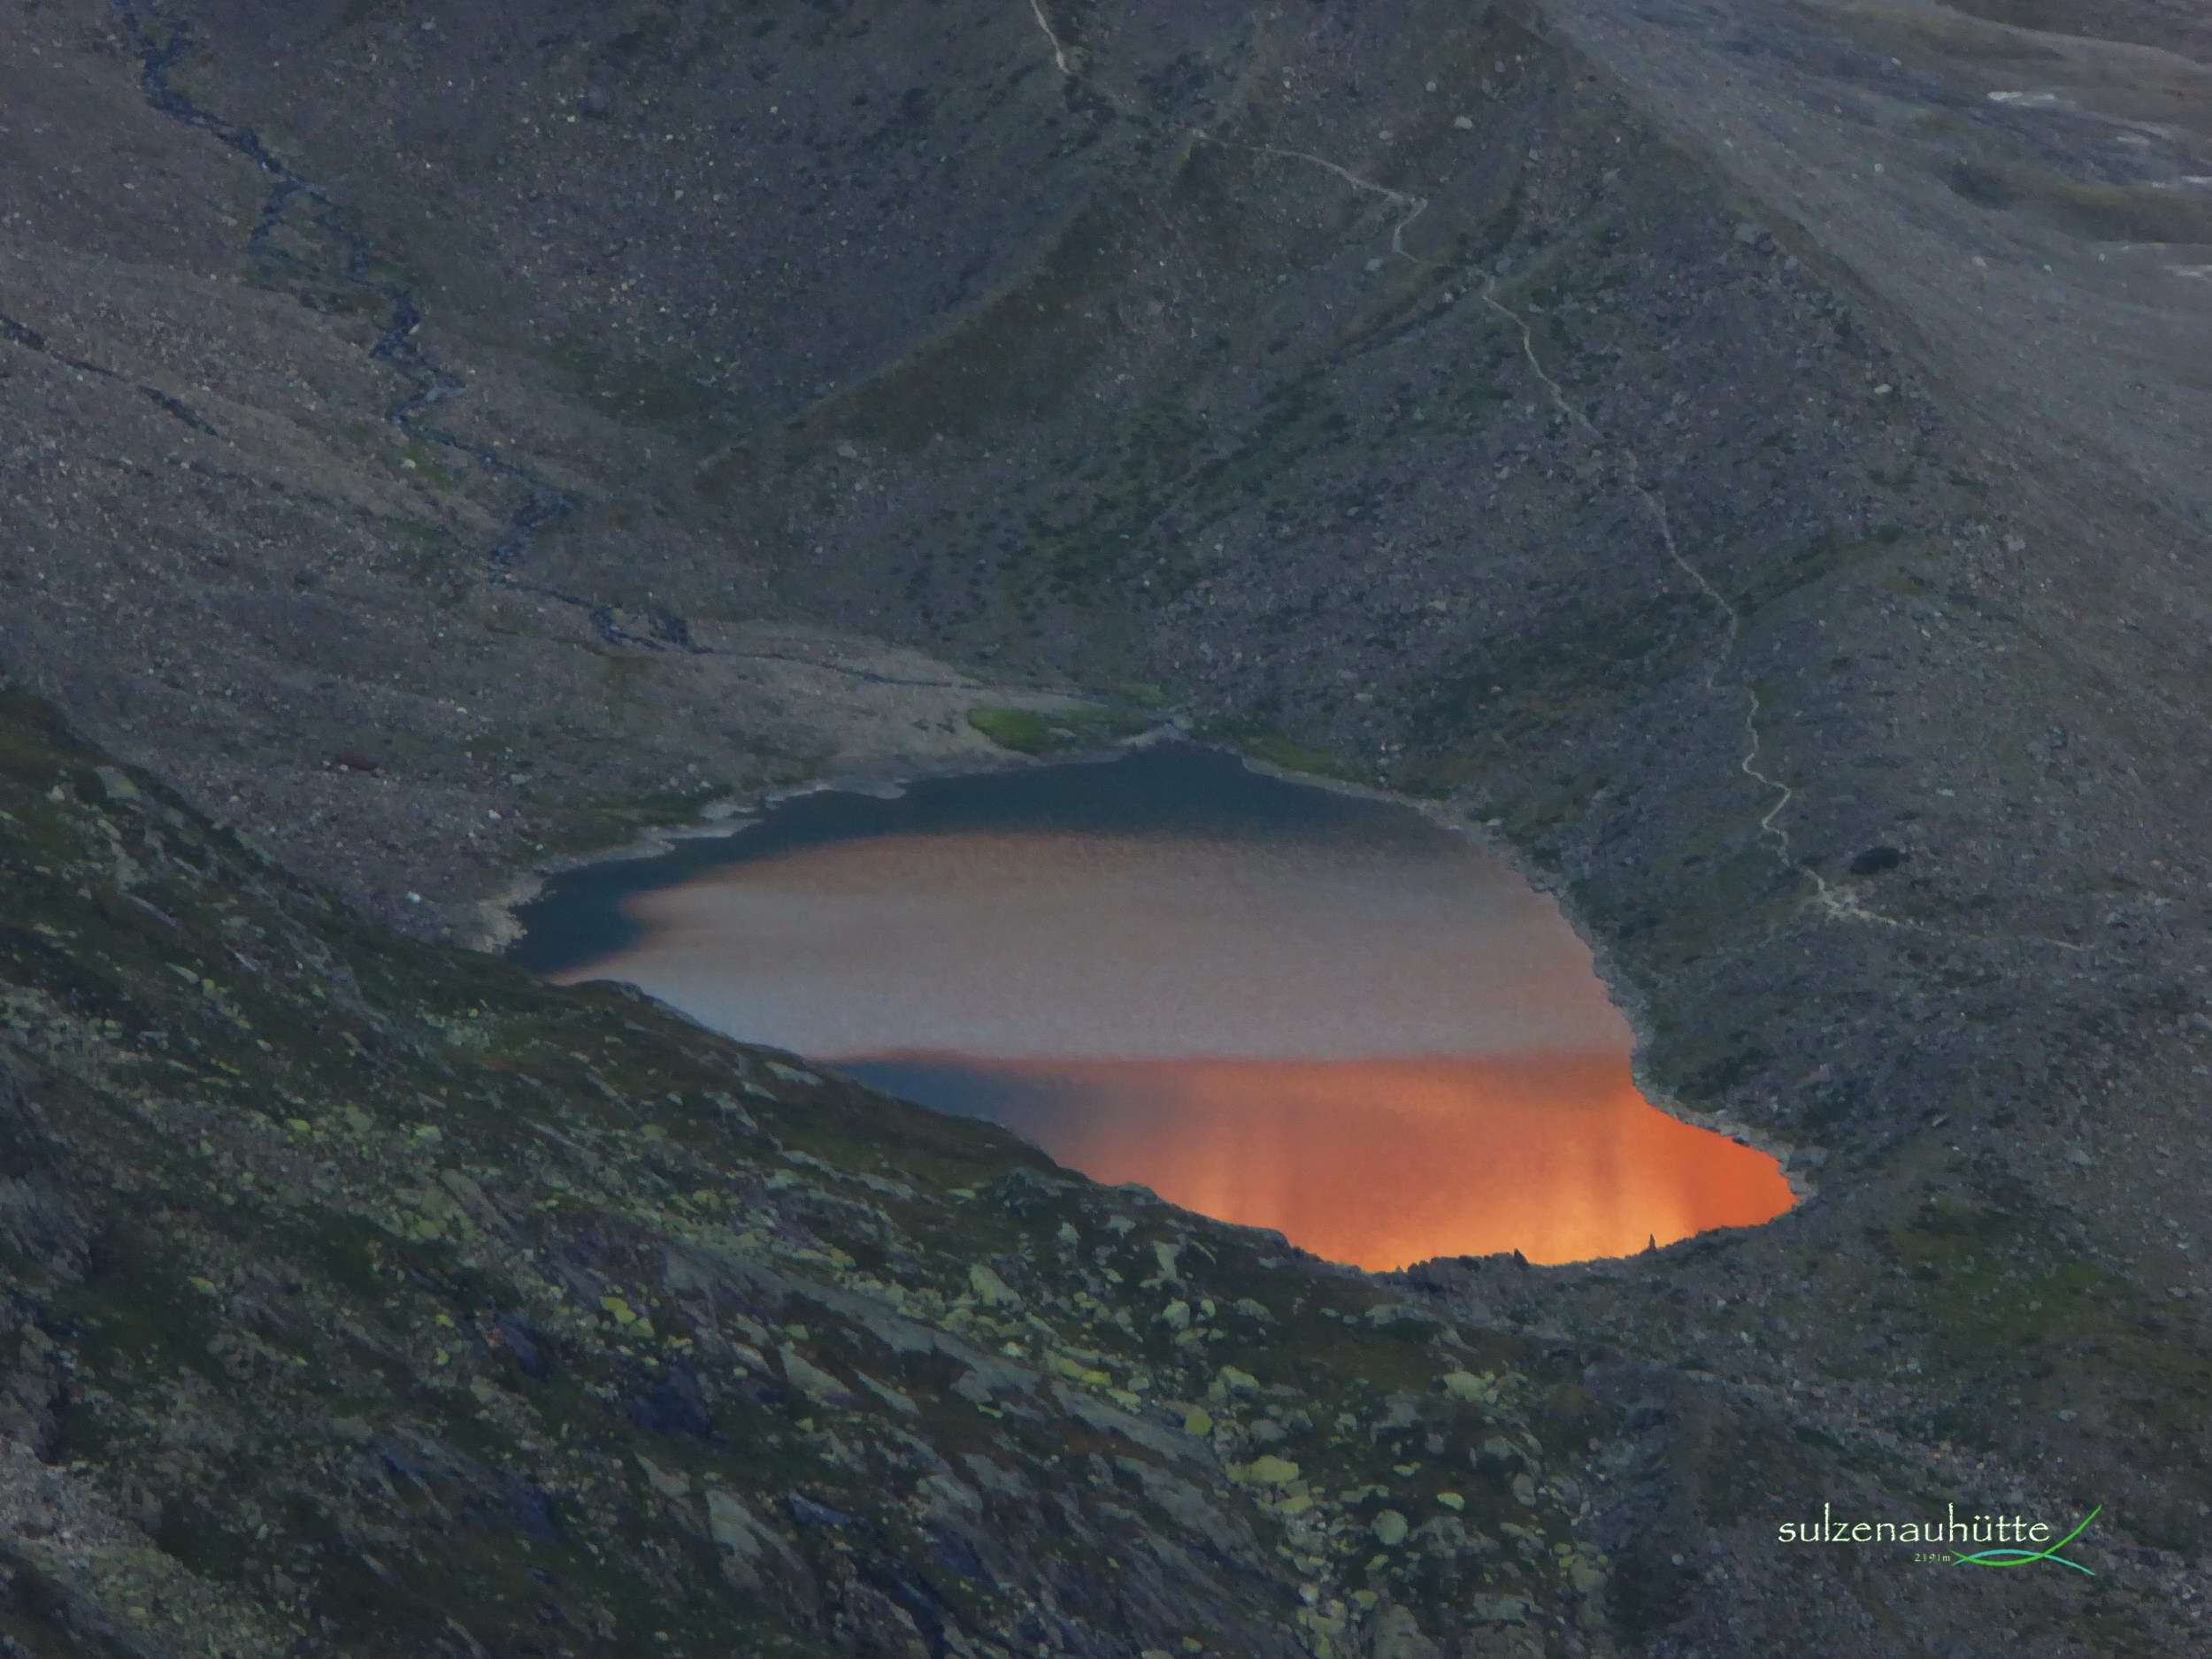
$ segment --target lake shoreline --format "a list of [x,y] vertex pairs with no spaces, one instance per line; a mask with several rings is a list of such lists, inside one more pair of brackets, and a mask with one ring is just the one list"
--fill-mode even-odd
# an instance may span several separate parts
[[[1567,903],[1560,884],[1531,869],[1492,828],[1437,802],[1412,800],[1386,790],[1292,771],[1248,756],[1225,744],[1196,740],[1179,725],[1167,725],[1132,740],[1083,751],[1040,757],[1015,756],[990,767],[935,766],[815,780],[799,787],[765,793],[750,804],[729,801],[717,803],[702,819],[666,833],[644,836],[621,853],[597,859],[569,861],[560,872],[549,872],[522,902],[535,902],[554,890],[560,877],[594,869],[611,872],[616,866],[652,862],[704,841],[721,841],[764,827],[776,810],[814,796],[841,795],[856,813],[785,821],[780,843],[753,856],[701,847],[696,859],[655,876],[640,872],[637,886],[626,886],[618,878],[595,895],[588,891],[572,895],[573,904],[565,919],[566,928],[582,930],[526,965],[557,979],[571,977],[576,964],[611,964],[605,972],[591,971],[590,979],[628,979],[618,965],[622,956],[630,949],[664,953],[654,971],[663,975],[673,970],[668,956],[670,926],[679,927],[680,959],[690,962],[690,973],[707,975],[698,982],[709,996],[725,994],[718,986],[718,971],[704,966],[710,957],[697,955],[715,935],[715,872],[726,868],[744,869],[764,857],[772,868],[782,861],[873,842],[891,845],[911,836],[933,837],[975,833],[979,823],[1005,833],[1050,825],[1055,833],[1070,833],[1079,821],[1083,833],[1132,836],[1135,844],[1164,837],[1171,841],[1192,833],[1225,834],[1225,846],[1239,846],[1239,837],[1260,836],[1261,841],[1248,842],[1254,851],[1277,836],[1322,836],[1315,845],[1319,860],[1301,880],[1319,879],[1323,895],[1335,891],[1328,872],[1334,855],[1325,850],[1334,838],[1348,835],[1363,848],[1362,857],[1381,857],[1378,869],[1398,869],[1388,879],[1394,884],[1404,875],[1418,876],[1420,864],[1430,856],[1471,857],[1472,868],[1487,866],[1503,885],[1493,887],[1479,876],[1471,887],[1451,888],[1475,907],[1463,927],[1444,919],[1443,931],[1472,949],[1486,927],[1526,926],[1523,900],[1531,902],[1562,938],[1571,938],[1580,965],[1575,976],[1590,985],[1592,998],[1601,1000],[1608,1019],[1621,1031],[1619,1057],[1624,1076],[1631,1080],[1641,1106],[1686,1129],[1713,1134],[1763,1158],[1778,1173],[1789,1198],[1781,1213],[1796,1207],[1812,1194],[1813,1187],[1790,1149],[1761,1144],[1764,1139],[1712,1116],[1685,1111],[1652,1091],[1642,1061],[1646,1040],[1638,1010],[1622,996],[1603,955]],[[941,794],[920,808],[920,821],[907,820],[901,826],[865,810],[862,802],[899,802],[918,787],[933,783],[981,782],[1024,772],[1130,761],[1136,753],[1164,744],[1173,744],[1205,764],[1196,772],[1174,770],[1186,764],[1171,758],[1164,763],[1171,770],[1136,785],[1125,803],[1110,789],[1102,800],[1097,785],[1052,786],[1044,795],[997,792]],[[776,1005],[772,991],[769,1002],[740,1001],[758,1025],[718,1024],[711,1013],[694,1012],[690,1018],[749,1041],[760,1041],[810,1056],[818,1064],[836,1066],[841,1041],[809,1027],[803,1018],[799,1027],[779,1024],[767,1010]],[[1385,1065],[1413,1058],[1471,1058],[1485,1052],[1485,1041],[1471,1029],[1437,1038],[1438,1025],[1422,1027],[1432,1033],[1428,1040],[1393,1038],[1387,1019],[1372,1030],[1373,1044],[1360,1050]],[[1517,980],[1526,978],[1528,960],[1509,948],[1499,952],[1495,945],[1476,951],[1478,960],[1522,963],[1505,983],[1513,985],[1506,1004],[1494,1003],[1495,992],[1479,993],[1466,1011],[1479,1022],[1499,1018],[1502,1010],[1534,989],[1545,978],[1540,972],[1524,987]],[[648,895],[694,888],[709,908],[678,921],[672,913],[648,923],[633,916],[628,926],[611,919]],[[1189,1050],[1194,1060],[1221,1061],[1243,1054],[1262,1064],[1296,1059],[1298,1056],[1270,1050],[1225,1050],[1207,1042]],[[874,1001],[848,980],[838,980],[835,987],[815,986],[814,1002],[872,1006]],[[1319,809],[1319,817],[1307,818],[1293,803],[1299,799],[1317,803],[1324,796],[1377,809],[1373,817],[1355,810],[1349,817],[1335,808]],[[1221,774],[1228,769],[1272,787],[1281,786],[1292,793],[1286,795],[1253,794],[1229,785],[1226,795],[1212,793],[1224,786]],[[798,951],[803,957],[813,947],[813,933],[804,926],[797,934],[786,935],[773,931],[762,937],[784,942],[766,949]],[[934,883],[925,881],[918,889],[902,886],[909,878],[900,876],[888,887],[872,882],[866,891],[897,896],[896,903],[910,902],[915,891],[934,892]],[[1366,915],[1368,919],[1346,922],[1353,930],[1347,941],[1361,935],[1397,901],[1384,900],[1384,911],[1367,911],[1356,906],[1347,918]],[[1430,987],[1448,998],[1461,994],[1448,987],[1471,986],[1480,982],[1450,972]],[[1133,984],[1149,977],[1132,964],[1109,968],[1110,980]],[[672,995],[665,979],[642,973],[648,993],[665,1001]],[[1332,956],[1340,935],[1326,931],[1317,939],[1322,949],[1305,953],[1308,956]],[[986,1064],[1018,1063],[1019,1054],[978,1052],[979,1061]],[[1364,1025],[1353,1034],[1333,1025],[1334,1042],[1356,1041],[1371,1034]],[[907,1046],[954,1048],[933,1033],[926,1040],[916,1036]],[[1048,1140],[1029,1137],[1055,1157],[1067,1162],[1069,1155]],[[1698,1225],[1694,1232],[1701,1235],[1716,1227],[1763,1224],[1730,1221]],[[1233,940],[1244,930],[1235,922],[1219,930],[1222,936]],[[1403,993],[1386,1004],[1394,1017],[1403,1012]],[[1293,901],[1293,909],[1302,908],[1316,895],[1310,889]],[[527,919],[519,904],[512,913],[518,933]],[[1524,1034],[1506,1041],[1509,1048],[1519,1048],[1533,1041]],[[956,884],[966,881],[967,863],[950,876]],[[1097,1056],[1102,1062],[1133,1057],[1102,1051]],[[1132,821],[1121,822],[1115,817],[1125,806],[1134,814]],[[1424,1002],[1418,984],[1409,981],[1417,1005]],[[1179,963],[1184,957],[1171,951],[1157,960]],[[1535,961],[1551,962],[1551,948],[1547,946]],[[1411,834],[1401,853],[1395,835]],[[1094,824],[1084,817],[1086,812],[1107,815]],[[1148,1041],[1159,1040],[1153,1026],[1147,1025]],[[1439,851],[1447,845],[1463,849],[1458,855]],[[927,1103],[947,1110],[946,1102],[932,1099]],[[741,887],[753,878],[739,876],[735,885]],[[1017,976],[998,982],[1011,985],[1021,981]],[[1160,941],[1151,941],[1145,948],[1158,950]],[[1334,1049],[1328,1056],[1314,1055],[1315,1061],[1337,1056]],[[1497,944],[1509,944],[1509,935],[1501,935]],[[1525,918],[1518,925],[1509,919],[1518,913]],[[1316,923],[1310,917],[1302,925],[1310,929]],[[1402,823],[1403,830],[1391,829],[1392,823]],[[1601,1046],[1609,1052],[1613,1038]],[[658,938],[658,947],[645,941]],[[1152,1180],[1141,1172],[1135,1179]],[[1073,795],[1060,792],[1071,787]],[[1402,865],[1407,856],[1415,864]],[[1545,1005],[1540,1001],[1529,1012]],[[741,974],[758,972],[748,967]]]
[[661,857],[687,842],[733,838],[787,802],[826,792],[892,800],[915,784],[951,777],[987,776],[1043,765],[1106,763],[1152,743],[1176,740],[1182,728],[1166,726],[1098,749],[1033,756],[1009,749],[828,774],[800,783],[751,792],[733,791],[703,803],[690,821],[645,827],[626,841],[535,863],[491,896],[468,907],[469,926],[463,947],[503,957],[523,935],[519,911],[543,896],[546,887],[562,877],[599,866]]

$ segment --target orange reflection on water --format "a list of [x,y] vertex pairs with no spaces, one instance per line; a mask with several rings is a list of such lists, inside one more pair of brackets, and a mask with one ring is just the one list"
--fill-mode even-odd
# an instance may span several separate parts
[[1317,1256],[1382,1271],[1433,1256],[1512,1251],[1543,1263],[1624,1255],[1711,1228],[1764,1223],[1793,1202],[1778,1164],[1766,1154],[1667,1116],[1640,1096],[1624,1057],[1586,1053],[1348,1061],[1202,1060],[1014,1061],[912,1054],[848,1056],[844,1064],[954,1069],[976,1079],[998,1103],[990,1114],[1067,1165],[1104,1183],[1141,1182],[1176,1205],[1235,1223],[1275,1229]]

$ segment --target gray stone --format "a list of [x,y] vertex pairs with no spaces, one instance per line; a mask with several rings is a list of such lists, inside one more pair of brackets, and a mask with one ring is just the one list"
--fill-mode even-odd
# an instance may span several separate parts
[[827,1403],[848,1405],[854,1403],[855,1396],[841,1380],[812,1363],[787,1343],[780,1350],[785,1380],[806,1394]]
[[767,1587],[768,1574],[779,1571],[794,1573],[803,1572],[803,1566],[779,1533],[758,1519],[738,1495],[717,1486],[706,1489],[709,1534],[722,1550],[723,1572],[737,1587],[757,1594]]
[[1372,1652],[1373,1659],[1444,1659],[1443,1650],[1423,1632],[1410,1609],[1394,1603],[1383,1609],[1376,1623]]

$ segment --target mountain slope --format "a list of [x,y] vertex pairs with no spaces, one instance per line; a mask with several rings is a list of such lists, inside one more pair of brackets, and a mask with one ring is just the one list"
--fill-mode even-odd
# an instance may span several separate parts
[[[547,859],[613,844],[711,797],[845,771],[980,763],[979,702],[1166,701],[1204,728],[1486,821],[1562,895],[1631,1011],[1647,1092],[1782,1150],[1817,1195],[1782,1224],[1647,1259],[1525,1277],[1498,1263],[1435,1266],[1418,1282],[1477,1352],[1346,1348],[1377,1387],[1481,1425],[1435,1393],[1451,1367],[1538,1379],[1505,1406],[1539,1435],[1532,1490],[1601,1581],[1453,1550],[1348,1601],[1338,1650],[1495,1649],[1471,1596],[1523,1595],[1545,1611],[1512,1627],[1559,1650],[1931,1652],[2078,1640],[2098,1652],[2185,1652],[2193,1606],[2177,1588],[2203,1570],[2208,1177],[2194,1102],[2211,1064],[2204,941],[2204,291],[2211,264],[2202,29],[2174,6],[8,5],[0,14],[0,666],[31,698],[11,704],[9,980],[17,1056],[4,1100],[43,1126],[12,1137],[9,1296],[22,1350],[8,1433],[55,1461],[10,1487],[81,1503],[85,1532],[199,1610],[134,1635],[125,1580],[15,1550],[9,1636],[35,1652],[95,1640],[197,1649],[228,1620],[250,1640],[370,1641],[366,1592],[328,1563],[373,1558],[414,1597],[416,1639],[466,1651],[481,1581],[509,1583],[534,1522],[488,1471],[563,1493],[565,1539],[664,1512],[638,1451],[690,1486],[619,1568],[555,1565],[557,1624],[534,1640],[584,1651],[637,1637],[680,1582],[728,1584],[710,1482],[806,1571],[698,1617],[764,1620],[797,1642],[1061,1640],[1072,1652],[1126,1625],[1174,1652],[1181,1635],[1087,1579],[1054,1575],[1127,1523],[1164,1540],[1193,1532],[1145,1469],[1258,1531],[1160,1571],[1221,1620],[1222,1652],[1307,1640],[1354,1568],[1275,1556],[1265,1506],[1211,1454],[1067,1422],[1056,1394],[1023,1455],[1104,1460],[1056,1534],[1044,1509],[1010,1524],[1000,1586],[1049,1587],[1067,1626],[1033,1637],[1016,1593],[955,1606],[889,1509],[819,1458],[742,1492],[710,1446],[693,1463],[603,1409],[571,1430],[597,1463],[563,1463],[557,1410],[526,1389],[426,1402],[398,1374],[497,1389],[511,1355],[442,1332],[518,1309],[540,1331],[545,1261],[595,1278],[565,1288],[576,1388],[638,1389],[593,1298],[672,1285],[666,1252],[722,1222],[671,1208],[675,1191],[745,1191],[777,1274],[883,1276],[880,1248],[941,1294],[975,1258],[1028,1299],[1071,1307],[1107,1264],[1063,1260],[951,1193],[1039,1166],[987,1133],[836,1094],[874,1150],[810,1146],[814,1096],[651,1011],[373,933],[481,937],[479,913]],[[1826,1499],[2089,1509],[2112,1543],[2094,1592],[2058,1574],[1936,1575],[1824,1553],[1785,1575],[1772,1527]],[[791,1268],[768,1140],[703,1143],[727,1094],[784,1147],[917,1187],[912,1217],[837,1211],[791,1238],[829,1263]],[[858,1305],[746,1278],[748,1315],[849,1334],[853,1362],[928,1415],[972,1428],[941,1349],[906,1386],[884,1374]],[[219,1065],[166,1056],[206,1154],[140,1118],[135,1034],[191,1010],[269,1127],[218,1109]],[[302,1357],[375,1397],[344,1409],[297,1391],[243,1257],[332,1239],[361,1255],[309,1264]],[[276,1488],[163,1518],[219,1471],[353,1470],[329,1531],[284,1519]],[[394,1124],[435,1126],[488,1197],[462,1279],[418,1203],[467,1206]],[[801,1409],[780,1337],[695,1367],[703,1386],[758,1374],[782,1392],[741,1410]],[[1119,1387],[1156,1356],[1146,1302],[1130,1338],[1056,1326]],[[1398,1446],[1329,1469],[1320,1497],[1396,1477]],[[148,1276],[185,1333],[85,1286]],[[399,1465],[339,1446],[334,1424],[399,1425]],[[478,1049],[465,1009],[495,1006],[522,1045]],[[265,1554],[192,1555],[197,1540],[273,1529]],[[522,1041],[590,1020],[616,1051]],[[1380,1498],[1316,1505],[1357,1540]],[[342,1059],[315,1035],[326,1021],[380,1058]],[[613,1578],[651,1578],[661,1598],[619,1606]],[[1045,1208],[1138,1202],[1057,1187]],[[1250,1270],[1375,1294],[1310,1268]]]
[[[25,1653],[385,1652],[956,1653],[1173,1648],[1193,1635],[1215,1652],[1288,1655],[1348,1623],[1440,1622],[1473,1580],[1418,1566],[1424,1541],[1526,1559],[1512,1586],[1579,1623],[1603,1569],[1573,1549],[1571,1503],[1511,1479],[1579,1456],[1573,1357],[1524,1338],[1462,1333],[1281,1245],[1071,1178],[997,1129],[923,1112],[713,1038],[630,994],[555,992],[485,959],[380,936],[188,815],[159,787],[100,762],[18,696],[5,704],[6,1013],[0,1053],[8,1164],[0,1210],[6,1290],[0,1636]],[[1392,1509],[1423,1529],[1389,1572],[1363,1568]]]

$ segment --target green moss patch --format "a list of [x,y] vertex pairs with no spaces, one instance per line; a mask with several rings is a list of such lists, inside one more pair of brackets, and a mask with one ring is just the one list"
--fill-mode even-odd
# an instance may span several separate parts
[[1039,710],[981,705],[968,710],[969,726],[1002,748],[1031,756],[1065,752],[1099,747],[1141,733],[1153,723],[1147,716],[1134,711],[1108,709]]

